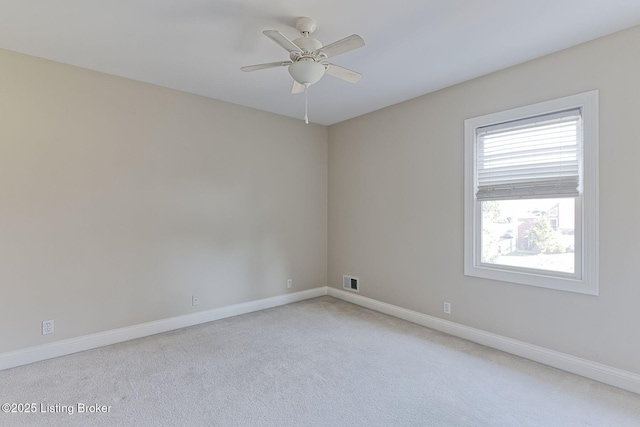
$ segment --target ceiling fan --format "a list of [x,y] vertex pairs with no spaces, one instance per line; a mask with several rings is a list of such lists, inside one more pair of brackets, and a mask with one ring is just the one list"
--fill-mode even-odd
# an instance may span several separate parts
[[[306,92],[307,88],[321,79],[325,73],[351,83],[356,83],[361,79],[361,74],[343,67],[327,62],[326,59],[361,47],[365,45],[364,41],[357,33],[325,46],[319,41],[308,36],[316,30],[317,24],[312,18],[303,17],[296,20],[296,28],[302,36],[292,41],[277,30],[266,30],[262,33],[289,52],[289,60],[254,65],[241,67],[241,70],[247,72],[270,68],[288,66],[289,73],[294,79],[292,93]],[[307,103],[305,97],[305,122],[308,123],[307,112]]]

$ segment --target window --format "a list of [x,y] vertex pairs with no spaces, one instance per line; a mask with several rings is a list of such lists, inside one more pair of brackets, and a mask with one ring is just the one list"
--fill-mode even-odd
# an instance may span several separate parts
[[581,94],[465,120],[465,275],[594,295],[598,292],[598,91]]

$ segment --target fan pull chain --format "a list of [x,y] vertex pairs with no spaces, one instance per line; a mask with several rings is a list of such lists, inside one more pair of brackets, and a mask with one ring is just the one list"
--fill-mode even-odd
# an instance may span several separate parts
[[308,90],[309,84],[305,84],[305,92],[304,90],[305,98],[305,117],[304,115],[305,124],[309,124],[308,115]]

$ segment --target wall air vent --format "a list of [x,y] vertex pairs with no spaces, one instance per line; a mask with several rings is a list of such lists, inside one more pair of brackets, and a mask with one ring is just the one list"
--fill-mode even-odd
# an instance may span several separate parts
[[345,275],[343,275],[343,289],[356,292],[359,292],[359,279],[356,277],[349,276]]

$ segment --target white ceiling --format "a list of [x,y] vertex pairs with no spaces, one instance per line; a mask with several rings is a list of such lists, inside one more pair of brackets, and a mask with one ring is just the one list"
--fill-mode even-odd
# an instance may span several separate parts
[[285,67],[246,73],[240,71],[240,66],[288,59],[288,53],[261,33],[265,29],[277,29],[291,39],[297,38],[295,19],[301,16],[313,17],[319,24],[314,36],[326,45],[356,32],[364,38],[367,46],[330,59],[334,63],[363,73],[363,79],[355,85],[327,76],[309,89],[309,115],[312,122],[329,125],[636,25],[640,24],[640,0],[251,0],[0,0],[0,47],[23,53],[298,118],[303,116],[304,96],[290,94],[292,80]]

